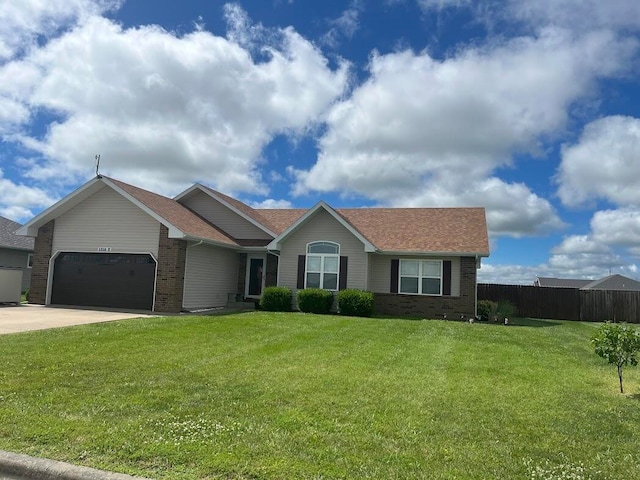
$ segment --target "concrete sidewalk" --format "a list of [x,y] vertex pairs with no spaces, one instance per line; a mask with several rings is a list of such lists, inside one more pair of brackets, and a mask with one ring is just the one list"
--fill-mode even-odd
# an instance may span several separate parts
[[0,334],[5,334],[69,326],[134,318],[150,317],[149,312],[138,312],[107,310],[72,308],[65,308],[28,304],[19,305],[0,305]]
[[113,480],[149,480],[142,477],[135,477],[123,474],[108,472],[87,467],[78,466],[62,462],[28,456],[0,450],[0,480]]

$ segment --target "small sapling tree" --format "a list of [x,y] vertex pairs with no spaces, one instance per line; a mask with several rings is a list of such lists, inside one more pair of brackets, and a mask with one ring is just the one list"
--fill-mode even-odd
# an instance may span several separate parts
[[596,354],[608,361],[609,364],[613,364],[617,366],[620,386],[620,392],[624,394],[623,383],[623,367],[627,365],[636,366],[638,363],[638,355],[640,351],[640,331],[625,324],[613,323],[607,322],[599,328],[597,332],[592,339]]

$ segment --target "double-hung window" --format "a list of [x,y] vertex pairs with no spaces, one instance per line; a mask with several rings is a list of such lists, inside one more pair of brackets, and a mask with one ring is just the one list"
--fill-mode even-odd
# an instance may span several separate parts
[[340,262],[340,245],[332,242],[315,242],[307,244],[305,288],[319,288],[327,290],[337,291],[339,283],[338,279]]
[[399,267],[399,293],[429,295],[442,295],[442,261],[438,260],[410,260],[401,259]]

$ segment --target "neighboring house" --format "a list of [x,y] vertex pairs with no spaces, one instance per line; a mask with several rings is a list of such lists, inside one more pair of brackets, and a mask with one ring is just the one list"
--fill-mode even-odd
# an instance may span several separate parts
[[322,201],[310,209],[255,209],[235,199],[197,183],[172,199],[105,177],[96,177],[27,223],[18,233],[36,237],[30,301],[35,303],[119,307],[167,312],[188,311],[223,306],[238,299],[258,299],[266,286],[281,285],[296,291],[306,287],[318,287],[334,291],[349,287],[375,292],[375,308],[378,313],[454,318],[474,316],[476,305],[476,274],[481,258],[490,255],[484,208],[383,208],[335,209]]
[[30,287],[31,271],[31,264],[32,254],[34,250],[34,239],[32,238],[21,236],[15,234],[16,231],[23,226],[18,223],[0,216],[0,267],[17,268],[22,269],[22,292],[26,291]]
[[592,280],[576,279],[568,279],[549,277],[537,277],[534,283],[534,286],[542,287],[563,288],[581,288],[586,285],[592,282]]
[[554,287],[577,288],[583,290],[595,290],[640,291],[640,282],[635,280],[618,274],[614,274],[597,280],[567,279],[563,279],[543,277],[538,277],[534,283],[534,286],[549,287]]

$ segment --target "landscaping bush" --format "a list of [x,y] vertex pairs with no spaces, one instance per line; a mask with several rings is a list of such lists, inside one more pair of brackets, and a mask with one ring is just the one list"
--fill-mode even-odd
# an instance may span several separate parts
[[479,300],[477,307],[477,314],[480,320],[487,321],[491,320],[496,314],[497,309],[498,305],[497,302],[492,301],[488,300]]
[[374,302],[374,296],[372,292],[354,289],[346,289],[338,292],[338,307],[341,314],[346,315],[364,317],[369,317],[373,314]]
[[333,302],[333,293],[329,291],[317,288],[308,288],[303,290],[299,290],[297,294],[298,306],[301,311],[306,313],[329,314]]
[[496,311],[496,315],[500,321],[506,318],[511,318],[515,316],[517,312],[516,306],[512,303],[508,301],[499,301],[497,307]]
[[24,295],[25,295],[25,299],[28,303],[29,300],[30,294],[30,288],[27,288]]
[[286,287],[266,287],[263,291],[260,301],[260,306],[263,310],[270,311],[277,311],[286,312],[291,311],[291,307],[292,293],[290,289]]

